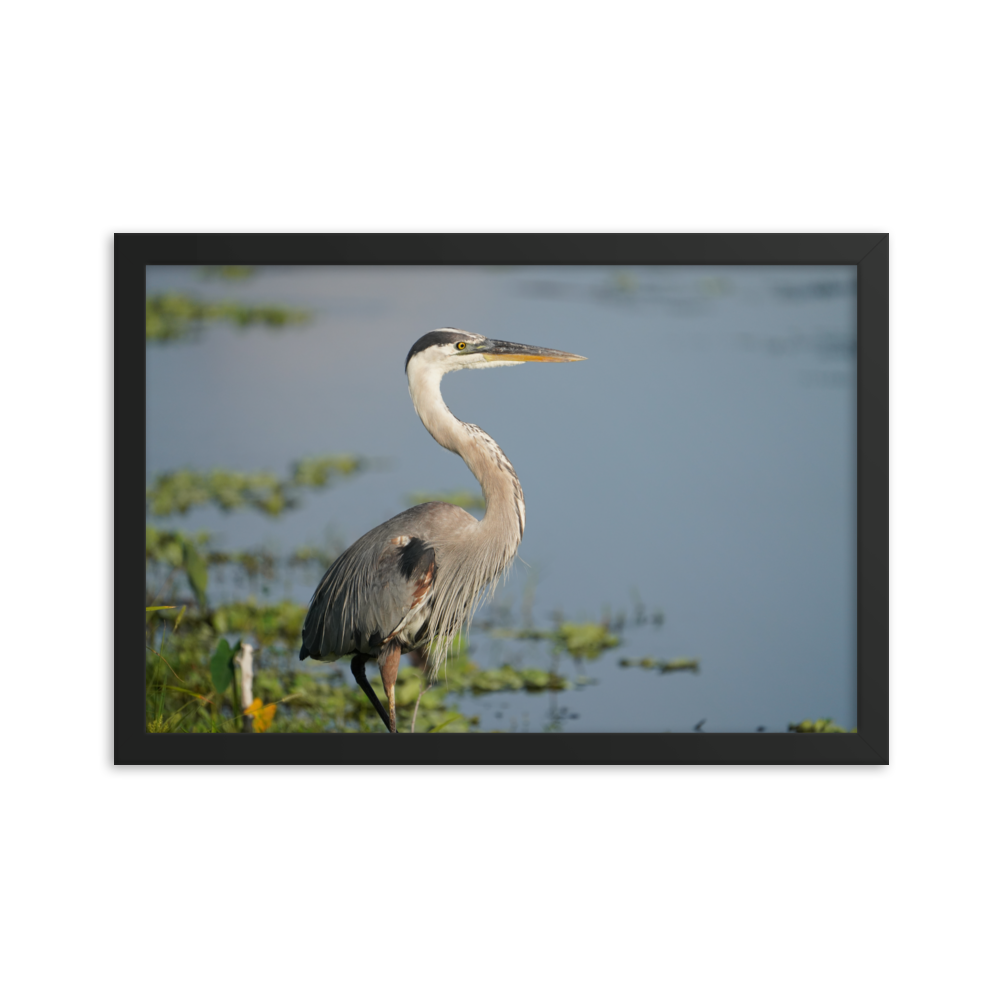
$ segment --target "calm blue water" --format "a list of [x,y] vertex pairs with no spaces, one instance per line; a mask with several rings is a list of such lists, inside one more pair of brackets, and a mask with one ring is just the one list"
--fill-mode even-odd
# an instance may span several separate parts
[[[448,375],[441,389],[455,415],[480,425],[499,441],[521,477],[527,504],[527,529],[517,565],[495,600],[521,616],[525,587],[534,588],[531,616],[542,627],[558,612],[571,620],[624,612],[630,622],[623,645],[584,669],[598,684],[558,696],[507,693],[462,704],[483,718],[483,728],[541,728],[559,713],[564,731],[687,731],[703,719],[703,731],[784,730],[789,722],[829,715],[848,729],[856,724],[854,680],[854,501],[855,267],[531,267],[508,269],[425,267],[273,268],[242,284],[205,282],[193,267],[149,268],[148,288],[312,309],[312,323],[275,332],[211,324],[198,341],[147,348],[147,472],[219,466],[285,472],[293,459],[346,450],[384,460],[376,470],[307,499],[303,507],[278,520],[199,509],[166,523],[217,532],[219,546],[247,548],[265,544],[280,552],[333,538],[345,544],[407,506],[408,493],[478,488],[462,461],[435,444],[414,414],[402,368],[409,346],[426,331],[445,325],[587,355],[588,361],[568,366],[536,365]],[[620,657],[699,658],[699,674],[662,675],[617,666]],[[477,662],[492,667],[511,651],[473,632]],[[288,595],[305,602],[317,580],[306,574],[289,585]],[[550,665],[541,646],[526,649],[526,665]],[[635,625],[637,602],[665,621]]]

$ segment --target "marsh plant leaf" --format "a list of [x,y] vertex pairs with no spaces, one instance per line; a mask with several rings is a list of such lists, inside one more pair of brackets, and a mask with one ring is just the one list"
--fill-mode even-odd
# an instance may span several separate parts
[[225,638],[221,638],[211,659],[210,666],[210,673],[213,686],[217,692],[222,693],[228,689],[234,678],[234,670],[232,662],[233,652]]
[[428,732],[433,733],[438,733],[443,731],[446,727],[455,723],[463,723],[466,730],[467,724],[465,718],[459,713],[451,713],[448,717],[438,724],[429,729]]

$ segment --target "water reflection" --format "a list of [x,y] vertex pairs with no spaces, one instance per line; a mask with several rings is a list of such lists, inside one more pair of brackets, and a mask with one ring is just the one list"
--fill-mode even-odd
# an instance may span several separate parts
[[550,299],[572,299],[631,307],[652,305],[665,308],[676,314],[687,315],[707,309],[714,298],[733,293],[733,282],[725,275],[704,275],[690,281],[666,276],[660,271],[643,271],[599,268],[588,269],[580,268],[578,275],[559,277],[546,277],[527,279],[519,282],[518,289],[523,296]]
[[621,305],[652,304],[683,313],[709,308],[714,301],[723,297],[763,291],[791,302],[840,298],[853,299],[856,295],[856,279],[853,275],[818,280],[780,281],[761,280],[762,272],[772,269],[734,268],[719,272],[683,267],[646,267],[633,269],[582,267],[573,269],[577,273],[524,279],[517,284],[520,294],[530,297],[553,299],[572,299],[611,302]]
[[856,293],[856,280],[848,279],[844,280],[824,280],[793,284],[776,286],[774,290],[776,294],[790,300],[823,299],[845,296],[854,297]]
[[821,360],[853,362],[856,354],[856,338],[853,333],[824,330],[809,332],[799,330],[786,333],[778,333],[757,335],[747,334],[740,335],[740,342],[745,348],[762,351],[772,355],[785,355],[790,354],[811,355]]

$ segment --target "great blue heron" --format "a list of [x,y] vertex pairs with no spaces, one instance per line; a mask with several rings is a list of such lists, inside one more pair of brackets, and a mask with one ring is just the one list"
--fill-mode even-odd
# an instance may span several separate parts
[[[522,489],[513,467],[497,443],[479,427],[454,418],[441,396],[440,381],[450,371],[515,365],[525,362],[569,362],[585,359],[576,354],[501,341],[453,328],[440,328],[419,338],[407,354],[405,370],[416,413],[435,441],[462,457],[481,485],[487,508],[481,521],[460,507],[440,502],[424,503],[404,511],[362,536],[329,567],[313,595],[303,627],[300,657],[328,661],[352,654],[351,672],[391,732],[396,732],[394,688],[401,654],[439,640],[429,662],[429,678],[432,682],[452,640],[513,559],[524,533],[525,509]],[[388,703],[387,713],[366,678],[365,663],[376,658]]]

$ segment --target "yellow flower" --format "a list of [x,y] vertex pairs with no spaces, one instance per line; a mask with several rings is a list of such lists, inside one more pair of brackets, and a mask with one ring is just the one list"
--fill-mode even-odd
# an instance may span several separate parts
[[269,728],[273,721],[275,716],[277,705],[272,703],[264,706],[260,698],[255,698],[244,714],[252,717],[254,731],[258,733],[263,733]]

